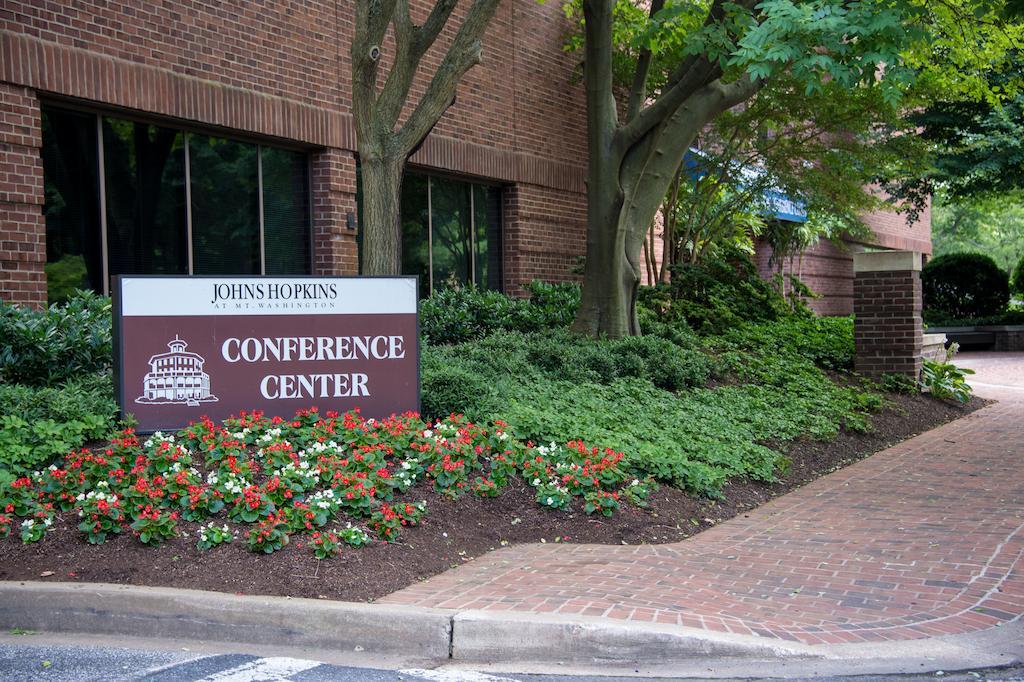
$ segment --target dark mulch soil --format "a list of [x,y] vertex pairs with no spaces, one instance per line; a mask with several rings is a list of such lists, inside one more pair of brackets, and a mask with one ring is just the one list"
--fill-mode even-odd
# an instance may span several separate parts
[[256,555],[247,551],[243,538],[202,553],[195,548],[196,537],[179,537],[154,550],[141,544],[127,532],[100,546],[89,545],[80,537],[74,512],[60,515],[43,541],[24,547],[15,533],[0,542],[0,580],[42,579],[182,587],[249,594],[282,595],[357,601],[374,599],[458,565],[504,544],[545,541],[616,544],[661,543],[680,540],[900,441],[978,409],[986,403],[977,397],[963,407],[916,395],[890,395],[893,406],[873,417],[875,429],[871,434],[843,433],[831,443],[800,441],[789,445],[792,464],[782,480],[769,484],[738,480],[727,485],[722,500],[699,499],[665,486],[652,498],[650,510],[640,510],[626,505],[610,519],[549,510],[537,504],[525,484],[513,485],[499,498],[483,499],[468,494],[453,502],[425,489],[429,512],[420,526],[404,530],[399,542],[354,549],[344,547],[340,556],[320,562],[313,556],[306,536],[296,536],[288,547],[271,555]]

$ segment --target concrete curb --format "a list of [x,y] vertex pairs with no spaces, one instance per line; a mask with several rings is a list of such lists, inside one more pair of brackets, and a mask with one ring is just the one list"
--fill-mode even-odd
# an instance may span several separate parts
[[672,664],[688,660],[716,658],[745,659],[817,658],[823,655],[807,645],[677,626],[654,624],[632,624],[591,617],[480,611],[461,611],[453,616],[452,658],[454,662],[493,663],[511,663],[517,661],[633,665],[639,662]]
[[315,649],[373,662],[400,661],[402,666],[470,666],[521,672],[550,670],[553,663],[605,674],[642,667],[649,673],[748,676],[763,676],[767,663],[787,677],[817,674],[922,672],[1018,664],[1024,657],[1024,624],[1019,620],[997,628],[961,635],[896,642],[818,646],[669,625],[622,623],[600,618],[502,612],[468,611],[243,595],[180,589],[98,584],[0,581],[0,629],[21,628],[52,632],[99,634]]
[[194,590],[102,584],[15,582],[0,582],[0,627],[87,633],[305,647],[364,653],[367,657],[386,658],[396,654],[399,645],[403,660],[433,664],[450,659],[451,613],[438,610],[291,598],[236,595]]

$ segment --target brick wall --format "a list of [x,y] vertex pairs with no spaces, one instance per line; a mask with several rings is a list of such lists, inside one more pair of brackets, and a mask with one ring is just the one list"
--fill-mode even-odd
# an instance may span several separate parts
[[931,205],[930,200],[916,222],[908,226],[906,215],[890,211],[871,211],[860,217],[873,234],[875,238],[864,241],[868,244],[894,250],[914,251],[926,254],[932,254],[931,233]]
[[[16,149],[39,148],[38,98],[73,101],[132,116],[143,115],[269,141],[286,141],[306,146],[313,154],[314,271],[351,273],[356,267],[354,233],[345,227],[345,215],[354,210],[354,133],[350,115],[349,42],[354,29],[351,4],[325,0],[293,1],[192,0],[178,3],[139,3],[132,0],[81,0],[71,3],[7,0],[0,11],[0,85],[5,88],[0,110],[4,123],[27,115],[31,121],[30,144],[3,142],[0,177],[37,184],[41,170],[36,150],[28,164]],[[507,185],[504,250],[507,292],[534,278],[565,280],[585,246],[585,117],[582,88],[575,77],[579,58],[560,49],[567,26],[559,3],[509,0],[502,3],[485,37],[483,63],[466,74],[453,105],[411,161],[416,167],[497,181]],[[0,231],[3,298],[41,302],[45,231],[36,199],[4,202]],[[848,312],[851,285],[824,272],[830,264],[849,272],[848,259],[817,252],[805,259],[803,272],[828,295],[815,304],[823,313]],[[883,214],[867,216],[884,246],[931,252],[924,226],[908,237]],[[424,67],[436,66],[456,30],[450,27],[426,56]],[[414,17],[422,20],[432,0],[412,0]],[[422,68],[412,95],[423,92],[430,68]],[[386,63],[390,41],[383,45]]]
[[579,280],[579,276],[572,273],[578,257],[586,252],[586,198],[584,194],[563,191],[532,185],[518,184],[505,193],[505,218],[503,244],[505,259],[505,292],[514,295],[523,295],[522,286],[535,278],[553,282]]
[[40,153],[41,141],[41,120],[38,102],[33,92],[23,87],[0,84],[0,299],[32,305],[42,305],[46,300],[46,286],[43,268],[46,259],[45,244],[45,226],[41,210],[43,199],[43,171]]
[[856,317],[854,333],[856,354],[855,371],[870,376],[878,376],[885,373],[896,373],[917,380],[921,369],[923,327],[921,317],[922,293],[920,276],[921,254],[910,252],[857,253],[854,260],[854,313]]
[[[853,313],[853,253],[850,245],[839,246],[822,239],[799,256],[784,259],[783,267],[785,273],[795,275],[820,297],[806,301],[813,311],[821,315],[849,315]],[[772,254],[772,248],[762,240],[757,241],[754,261],[762,278],[769,279],[778,271],[776,264],[769,264]]]
[[[39,183],[39,99],[70,100],[129,117],[141,115],[259,139],[304,144],[312,153],[314,272],[354,273],[357,267],[355,232],[346,228],[346,214],[355,212],[354,133],[350,112],[349,42],[354,29],[351,5],[326,1],[269,0],[265,3],[195,0],[185,3],[138,3],[127,0],[82,0],[76,4],[11,0],[0,11],[0,81],[6,89],[0,107],[5,123],[21,118],[28,106],[33,150],[24,158],[6,141],[0,163],[0,178]],[[558,4],[511,0],[501,5],[485,37],[483,62],[466,74],[453,105],[411,160],[416,167],[497,181],[508,186],[511,201],[525,200],[521,212],[504,216],[510,232],[505,242],[511,291],[536,276],[562,280],[582,250],[585,132],[582,90],[572,77],[576,58],[560,49],[566,23]],[[41,265],[45,262],[45,226],[39,215],[41,188],[38,197],[5,201],[0,228],[5,299],[38,303],[46,299]],[[411,95],[421,94],[454,34],[458,23],[446,30],[426,56]],[[413,0],[413,16],[421,21],[433,0]],[[569,206],[544,216],[544,204]],[[390,38],[383,45],[385,62],[391,48]],[[543,245],[546,229],[558,232]],[[456,20],[464,14],[465,6],[456,9]]]

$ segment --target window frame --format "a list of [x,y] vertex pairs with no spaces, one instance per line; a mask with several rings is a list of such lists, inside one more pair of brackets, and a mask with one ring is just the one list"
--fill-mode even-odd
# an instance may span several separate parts
[[260,276],[266,275],[266,261],[263,168],[263,148],[274,148],[304,154],[307,213],[304,228],[307,245],[306,274],[312,274],[315,268],[315,238],[311,146],[274,140],[274,144],[266,144],[259,137],[244,137],[216,127],[204,127],[137,112],[87,106],[73,101],[40,97],[41,116],[47,110],[66,110],[94,116],[96,124],[95,132],[98,149],[97,158],[97,173],[99,188],[99,220],[101,256],[102,295],[110,295],[110,275],[106,180],[103,125],[104,117],[116,118],[133,124],[154,125],[179,131],[183,136],[184,150],[187,276],[194,276],[194,260],[190,139],[193,134],[217,137],[239,143],[254,145],[257,149],[258,213],[258,230],[260,249]]
[[412,173],[427,177],[427,207],[428,273],[428,295],[434,294],[433,229],[434,216],[433,205],[433,182],[435,178],[462,183],[470,186],[469,197],[469,229],[470,233],[469,248],[470,253],[469,274],[469,283],[478,288],[482,285],[477,282],[476,265],[477,230],[474,188],[478,187],[499,192],[499,207],[498,243],[496,246],[501,256],[500,260],[503,266],[498,291],[504,292],[504,259],[505,219],[502,203],[505,186],[499,183],[490,183],[452,174],[440,173],[423,167],[407,166],[404,173]]

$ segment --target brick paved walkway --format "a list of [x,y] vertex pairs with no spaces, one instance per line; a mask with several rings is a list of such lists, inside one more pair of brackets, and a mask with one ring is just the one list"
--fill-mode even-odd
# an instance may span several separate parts
[[1024,616],[1024,353],[1009,360],[1007,355],[965,354],[960,361],[977,369],[978,393],[1000,398],[999,403],[889,449],[685,541],[661,546],[523,545],[495,551],[464,566],[387,596],[382,602],[446,608],[587,615],[627,621],[665,623],[815,644],[912,639],[984,629]]

